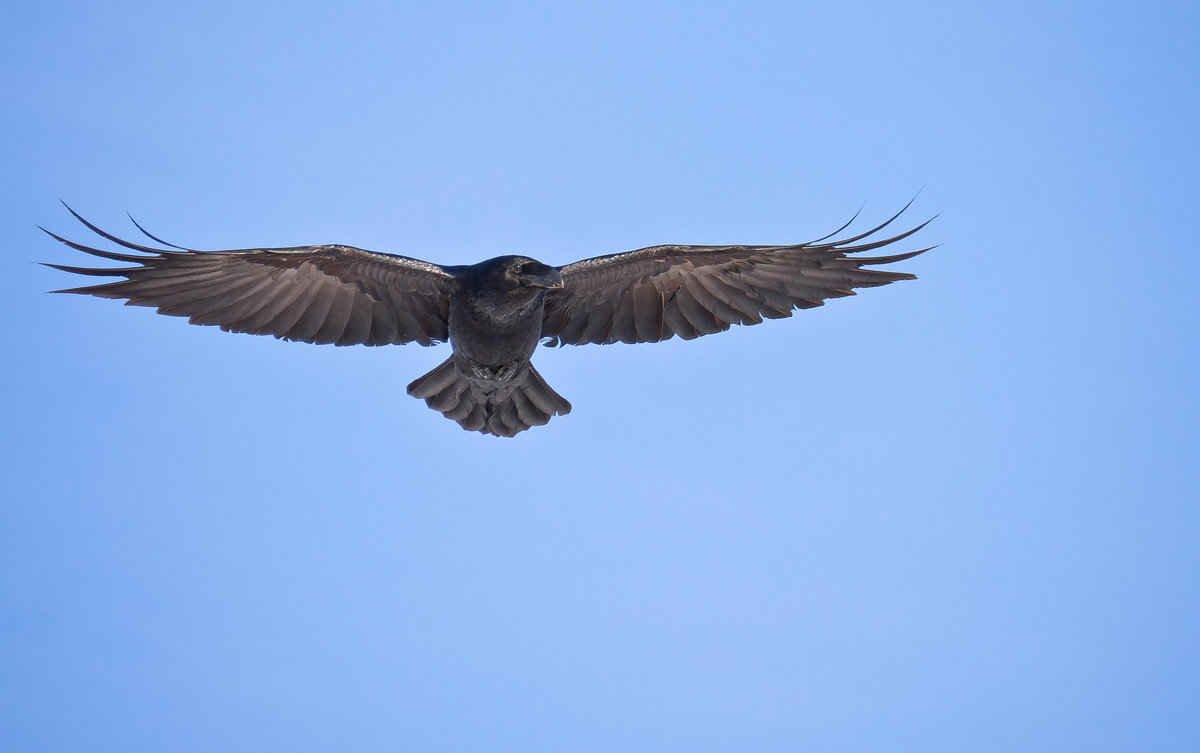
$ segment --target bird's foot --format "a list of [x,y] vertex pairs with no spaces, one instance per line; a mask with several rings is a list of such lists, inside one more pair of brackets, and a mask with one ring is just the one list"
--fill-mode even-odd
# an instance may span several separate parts
[[480,364],[473,364],[471,368],[475,377],[484,380],[498,382],[502,382],[510,380],[517,373],[517,365],[513,363],[495,366],[491,366]]

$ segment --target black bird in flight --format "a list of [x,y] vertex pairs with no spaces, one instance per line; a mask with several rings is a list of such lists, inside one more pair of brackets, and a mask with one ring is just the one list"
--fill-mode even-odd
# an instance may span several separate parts
[[224,330],[315,343],[382,345],[450,341],[451,357],[409,385],[407,391],[468,430],[508,437],[571,411],[571,404],[550,388],[529,361],[540,340],[548,345],[658,342],[676,336],[687,339],[790,315],[793,309],[821,306],[824,299],[852,295],[854,289],[916,278],[911,274],[865,268],[911,258],[933,247],[887,256],[851,256],[885,247],[913,235],[929,221],[891,237],[878,237],[904,210],[870,231],[831,241],[851,224],[809,243],[778,246],[710,246],[660,245],[553,267],[524,256],[501,256],[472,265],[443,266],[411,258],[339,245],[199,251],[168,243],[135,226],[163,249],[136,244],[105,232],[66,207],[87,229],[137,254],[99,250],[44,231],[70,248],[135,267],[89,268],[51,264],[46,266],[81,275],[123,277],[117,281],[57,291],[118,299]]

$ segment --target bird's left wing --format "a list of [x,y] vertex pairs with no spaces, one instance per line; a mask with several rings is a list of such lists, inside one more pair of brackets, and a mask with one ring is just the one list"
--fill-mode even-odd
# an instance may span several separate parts
[[448,305],[453,276],[440,266],[420,260],[339,245],[200,251],[174,246],[145,232],[151,239],[169,248],[153,248],[123,240],[98,228],[67,208],[93,232],[138,254],[105,251],[74,242],[45,230],[55,239],[75,249],[102,258],[139,265],[119,268],[87,268],[50,264],[46,266],[81,275],[125,277],[118,281],[57,291],[126,300],[128,305],[154,306],[159,313],[187,317],[192,324],[217,325],[226,331],[273,335],[278,338],[316,343],[384,345],[417,342],[425,346],[448,338]]
[[659,342],[677,335],[686,340],[728,329],[732,324],[757,324],[765,318],[789,317],[793,309],[820,306],[826,298],[852,295],[854,288],[883,285],[897,280],[914,279],[912,274],[866,268],[911,258],[929,249],[881,257],[852,256],[895,243],[919,231],[926,223],[891,237],[877,238],[876,234],[897,218],[899,213],[880,226],[852,237],[829,241],[830,236],[807,243],[788,246],[658,246],[580,261],[561,268],[564,286],[546,295],[542,333],[549,345]]

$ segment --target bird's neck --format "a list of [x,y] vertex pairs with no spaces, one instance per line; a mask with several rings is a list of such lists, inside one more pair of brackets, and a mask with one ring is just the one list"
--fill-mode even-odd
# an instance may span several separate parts
[[545,296],[545,290],[525,288],[518,288],[511,291],[487,291],[465,297],[462,303],[469,312],[471,319],[481,322],[486,322],[494,326],[519,326],[526,323],[531,319],[540,320]]

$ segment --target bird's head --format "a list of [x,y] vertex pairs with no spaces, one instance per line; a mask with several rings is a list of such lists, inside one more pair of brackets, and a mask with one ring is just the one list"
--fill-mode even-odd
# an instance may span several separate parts
[[490,260],[494,267],[491,274],[503,285],[512,288],[554,289],[563,287],[563,279],[558,269],[527,257],[519,256],[508,256]]
[[523,256],[501,256],[456,270],[457,284],[464,300],[481,315],[498,320],[506,319],[520,312],[530,313],[534,306],[540,307],[548,292],[562,288],[564,284],[561,274],[557,269]]

